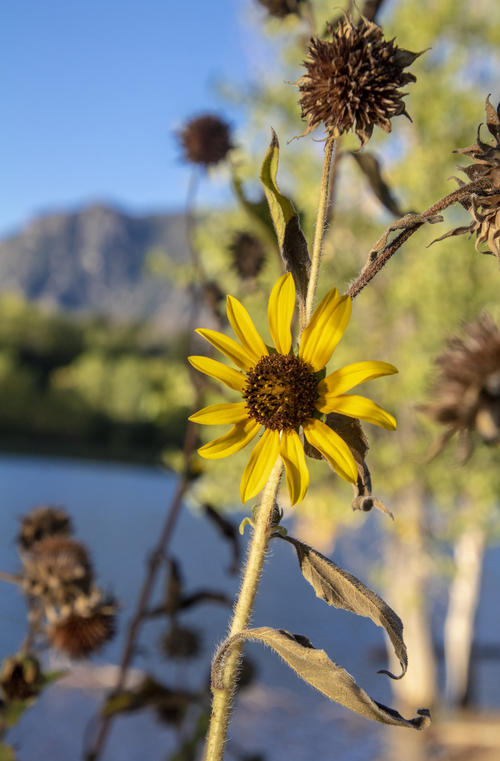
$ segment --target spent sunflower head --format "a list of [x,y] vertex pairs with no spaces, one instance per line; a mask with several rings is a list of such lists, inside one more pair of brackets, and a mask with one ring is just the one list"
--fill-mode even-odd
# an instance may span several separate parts
[[463,338],[456,336],[450,339],[445,349],[436,361],[439,371],[432,390],[432,401],[424,407],[431,419],[446,427],[442,443],[458,432],[463,436],[464,456],[468,455],[472,449],[472,438],[475,433],[487,444],[497,444],[500,440],[500,331],[490,316],[485,314],[465,327]]
[[257,0],[258,3],[267,9],[269,16],[280,18],[283,18],[291,14],[300,15],[300,7],[304,2],[304,0]]
[[305,135],[323,123],[329,136],[336,138],[354,128],[363,146],[371,136],[375,125],[387,132],[391,132],[391,117],[403,114],[409,118],[403,99],[406,94],[399,89],[416,79],[414,75],[403,71],[422,53],[413,53],[398,47],[393,40],[385,41],[381,27],[362,16],[356,25],[347,14],[332,30],[332,40],[323,40],[317,37],[311,39],[307,57],[304,63],[307,72],[298,81],[302,117],[308,121]]
[[378,361],[358,362],[338,369],[325,378],[325,367],[347,326],[351,313],[351,299],[347,296],[340,296],[335,288],[326,295],[317,307],[301,336],[297,352],[292,351],[291,323],[295,306],[295,287],[292,275],[288,273],[279,278],[272,290],[268,306],[268,321],[274,347],[268,347],[258,333],[248,313],[241,303],[231,296],[227,296],[227,317],[239,341],[213,330],[201,329],[196,331],[234,363],[238,370],[205,356],[190,356],[189,361],[197,369],[240,393],[242,402],[211,405],[192,415],[190,420],[206,425],[233,424],[229,432],[198,449],[200,456],[210,459],[224,458],[240,450],[253,440],[263,427],[263,432],[251,454],[241,480],[240,493],[243,503],[255,496],[263,487],[279,456],[284,464],[291,505],[304,499],[310,481],[301,433],[310,444],[317,449],[335,471],[346,480],[356,483],[358,475],[355,460],[347,443],[321,419],[324,415],[333,412],[367,421],[389,429],[397,427],[393,416],[365,397],[345,393],[360,383],[398,371],[393,365]]
[[178,135],[184,153],[185,161],[207,167],[212,166],[224,160],[233,146],[231,140],[231,131],[229,125],[225,121],[215,114],[203,114],[188,121]]
[[[472,217],[470,225],[455,228],[434,241],[442,240],[448,237],[463,234],[476,235],[475,247],[478,252],[495,255],[500,262],[500,103],[496,109],[491,105],[488,95],[485,106],[487,127],[493,139],[490,143],[482,142],[480,131],[482,124],[478,127],[476,143],[463,149],[458,149],[454,152],[471,158],[474,163],[460,169],[468,177],[468,183],[458,178],[455,178],[464,192],[460,202]],[[486,248],[480,250],[480,244],[485,244]]]

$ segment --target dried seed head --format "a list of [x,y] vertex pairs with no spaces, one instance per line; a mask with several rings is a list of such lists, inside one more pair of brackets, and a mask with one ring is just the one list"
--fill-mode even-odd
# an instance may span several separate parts
[[270,15],[278,18],[282,18],[292,14],[300,15],[300,6],[303,4],[304,0],[257,0],[259,4],[265,7]]
[[59,617],[47,628],[46,633],[49,642],[52,647],[61,651],[73,658],[85,658],[99,650],[102,646],[114,636],[116,629],[116,604],[112,598],[95,600],[96,594],[87,597],[83,596],[75,601],[75,604],[70,611]]
[[[472,217],[471,225],[458,227],[437,238],[434,242],[453,236],[467,233],[476,235],[475,247],[478,252],[495,255],[500,263],[500,104],[494,109],[487,96],[485,107],[487,127],[493,138],[491,144],[485,143],[481,140],[480,131],[482,125],[479,125],[477,133],[477,143],[463,149],[459,149],[453,152],[467,156],[475,161],[472,165],[460,169],[469,178],[469,184],[455,177],[464,192],[460,202]],[[481,244],[487,244],[485,249],[479,249]]]
[[211,114],[204,114],[189,121],[179,133],[179,137],[185,156],[185,160],[192,163],[202,165],[206,167],[214,165],[225,159],[232,146],[229,125],[218,116]]
[[241,279],[245,280],[253,278],[257,276],[261,270],[265,261],[265,252],[261,242],[257,237],[246,232],[238,232],[235,236],[230,246],[231,253],[234,267]]
[[88,593],[92,582],[93,574],[88,553],[84,545],[65,536],[56,535],[47,537],[34,544],[30,553],[22,557],[25,571],[24,589],[28,594],[42,598],[47,604],[56,605],[62,605],[68,603],[77,596]]
[[41,674],[40,666],[38,661],[34,656],[30,655],[20,654],[7,658],[3,662],[0,674],[0,691],[4,699],[8,701],[15,700],[25,701],[32,697],[36,696],[39,690],[39,682]]
[[35,543],[49,536],[58,535],[67,536],[72,533],[72,528],[70,519],[66,511],[61,508],[53,506],[41,506],[34,509],[22,518],[19,533],[17,539],[18,544],[22,550],[30,550]]
[[453,337],[448,343],[446,348],[436,361],[440,371],[432,391],[433,401],[423,408],[433,420],[446,426],[445,440],[456,432],[462,432],[470,440],[471,433],[476,432],[484,442],[492,444],[500,442],[500,332],[490,316],[484,315],[465,327],[465,334],[463,338]]
[[315,37],[311,39],[308,56],[304,62],[306,74],[298,80],[302,117],[307,119],[306,135],[322,123],[330,137],[336,138],[354,128],[363,146],[371,136],[375,125],[380,127],[386,132],[391,132],[391,118],[402,114],[409,118],[403,99],[406,94],[398,88],[416,80],[415,75],[403,71],[422,53],[414,53],[397,47],[393,40],[385,41],[381,27],[362,16],[356,26],[347,15],[331,32],[333,38],[329,41]]
[[196,630],[186,627],[180,626],[174,623],[162,640],[162,648],[164,653],[168,658],[181,659],[188,659],[197,656],[200,651],[201,643],[199,634]]

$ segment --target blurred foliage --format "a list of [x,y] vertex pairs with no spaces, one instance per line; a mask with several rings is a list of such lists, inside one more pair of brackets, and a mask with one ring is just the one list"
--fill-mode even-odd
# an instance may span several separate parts
[[0,298],[0,391],[3,401],[0,411],[0,428],[3,449],[145,461],[157,461],[165,449],[177,447],[182,441],[190,399],[185,364],[184,342],[179,339],[173,347],[152,336],[144,325],[112,323],[97,317],[78,320],[44,311],[9,293]]

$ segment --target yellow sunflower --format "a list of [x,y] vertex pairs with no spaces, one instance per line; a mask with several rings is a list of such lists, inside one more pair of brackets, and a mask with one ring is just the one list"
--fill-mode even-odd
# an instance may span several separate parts
[[197,452],[206,459],[224,458],[240,450],[256,437],[262,426],[264,430],[253,450],[241,480],[240,492],[242,503],[252,498],[263,488],[278,457],[284,462],[288,490],[292,506],[303,499],[310,482],[304,449],[299,433],[301,427],[306,438],[342,478],[355,483],[358,473],[354,458],[346,442],[321,419],[324,414],[334,412],[367,421],[388,429],[396,429],[395,418],[368,398],[344,393],[359,384],[378,377],[399,372],[393,365],[379,361],[364,361],[342,367],[325,377],[325,369],[349,322],[352,306],[349,296],[340,296],[335,287],[319,303],[301,337],[296,355],[292,350],[291,323],[295,306],[295,288],[293,277],[288,273],[279,278],[272,290],[268,306],[268,322],[275,349],[266,346],[256,329],[247,311],[237,299],[227,295],[227,316],[239,342],[215,330],[197,329],[198,333],[233,362],[239,369],[235,369],[205,356],[190,356],[189,361],[197,369],[240,393],[244,401],[211,405],[191,415],[190,420],[207,425],[233,424],[228,433],[202,446]]

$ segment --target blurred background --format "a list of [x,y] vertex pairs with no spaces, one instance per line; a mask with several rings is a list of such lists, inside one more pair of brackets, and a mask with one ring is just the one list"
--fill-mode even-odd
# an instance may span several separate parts
[[[80,539],[89,548],[101,586],[114,592],[120,607],[116,637],[89,661],[75,662],[55,649],[42,650],[44,667],[68,672],[4,731],[5,760],[90,758],[104,696],[115,684],[125,636],[150,555],[186,465],[183,453],[187,416],[203,392],[207,403],[221,400],[217,388],[192,384],[184,357],[193,351],[192,327],[225,327],[224,294],[241,298],[266,336],[266,294],[282,268],[257,177],[274,127],[280,139],[279,187],[293,200],[309,242],[313,234],[323,146],[320,133],[292,141],[304,131],[295,86],[311,33],[319,34],[353,4],[315,0],[261,2],[257,0],[76,2],[20,0],[0,7],[2,98],[0,217],[0,415],[1,571],[18,572],[20,564],[15,542],[20,517],[39,504],[65,507]],[[425,734],[377,726],[331,703],[302,684],[277,658],[249,646],[255,674],[238,698],[227,755],[235,759],[364,761],[405,755],[413,761],[490,761],[500,754],[499,450],[472,429],[467,453],[454,437],[430,463],[426,455],[443,432],[421,410],[436,395],[436,359],[449,339],[485,311],[500,321],[498,261],[480,254],[465,234],[428,246],[449,229],[468,224],[467,212],[453,206],[440,224],[420,229],[355,302],[352,322],[334,360],[340,365],[364,359],[384,359],[400,368],[398,377],[378,381],[370,395],[398,417],[396,435],[366,425],[374,492],[395,516],[351,510],[352,488],[311,460],[312,487],[303,505],[286,511],[285,526],[376,589],[403,618],[410,662],[407,677],[393,685],[376,671],[387,664],[382,632],[367,620],[329,608],[313,596],[286,547],[272,547],[256,609],[254,625],[272,625],[306,635],[355,677],[370,695],[413,716],[418,708],[432,706],[435,723]],[[422,211],[457,186],[453,178],[468,161],[452,151],[474,144],[489,92],[494,106],[499,102],[500,10],[497,0],[387,0],[356,4],[405,49],[425,52],[411,68],[417,78],[404,102],[413,122],[396,117],[390,136],[377,129],[362,153],[353,134],[341,139],[335,170],[335,193],[318,295],[336,285],[344,291],[363,266],[371,246],[394,219],[409,211]],[[106,761],[144,758],[192,761],[199,757],[206,712],[206,685],[211,653],[224,634],[247,536],[235,538],[234,528],[242,519],[237,483],[248,452],[205,465],[192,458],[183,507],[170,543],[168,560],[177,560],[187,594],[209,590],[179,621],[165,611],[173,566],[161,566],[150,607],[161,611],[146,621],[136,642],[128,686],[136,697],[111,709],[117,717],[99,757]],[[219,162],[192,162],[182,136],[191,120],[213,114],[229,128],[230,151]],[[27,627],[25,601],[14,586],[3,583],[0,655],[6,659],[21,646]],[[178,702],[183,689],[197,695],[165,710],[165,684]],[[191,647],[164,646],[176,626]],[[144,696],[145,673],[163,685]],[[207,506],[226,517],[225,529],[210,516]]]

